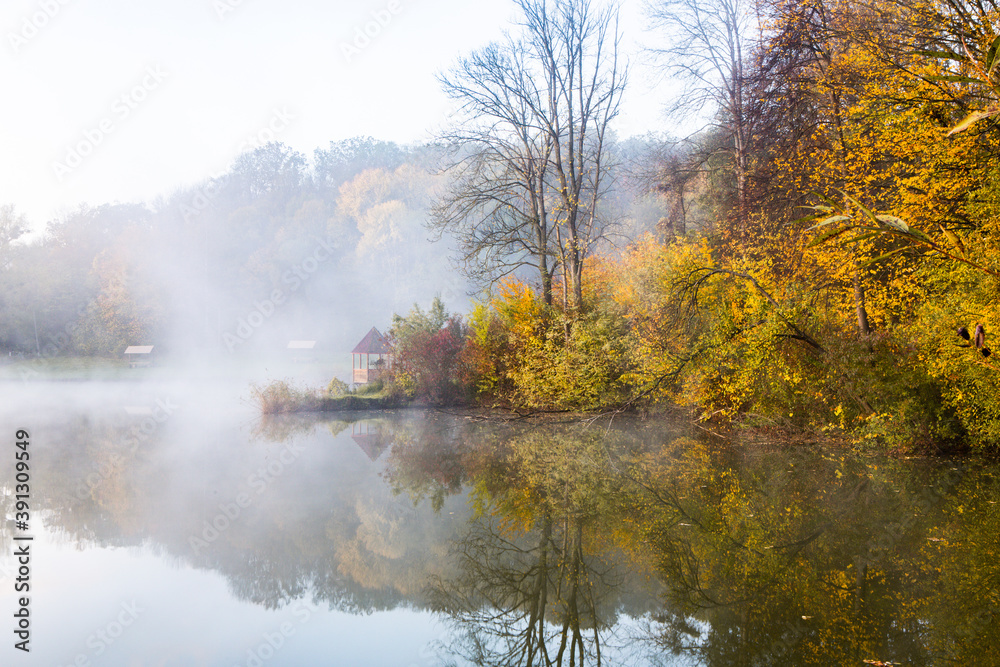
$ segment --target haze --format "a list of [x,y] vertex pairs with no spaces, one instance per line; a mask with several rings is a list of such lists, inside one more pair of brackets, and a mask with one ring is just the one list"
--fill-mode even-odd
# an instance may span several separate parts
[[[289,341],[316,341],[324,372],[307,380],[325,384],[331,376],[348,377],[349,351],[372,326],[387,328],[393,316],[440,295],[452,312],[465,313],[485,285],[469,282],[452,264],[454,242],[446,233],[434,243],[426,226],[430,207],[445,186],[444,154],[433,145],[455,110],[436,78],[468,53],[501,37],[517,16],[512,2],[376,0],[367,3],[194,0],[142,7],[123,2],[8,2],[3,11],[0,86],[15,93],[0,111],[0,192],[3,318],[0,322],[0,349],[7,355],[49,359],[79,356],[119,359],[127,345],[152,345],[175,364],[253,367],[239,377],[261,380],[283,373]],[[605,213],[616,222],[611,244],[653,228],[663,209],[638,172],[659,144],[650,133],[661,129],[660,101],[647,94],[656,77],[643,70],[641,13],[637,2],[622,7],[622,52],[635,73],[613,128],[623,165],[604,199]],[[34,380],[44,365],[14,375]]]
[[[0,203],[14,203],[37,234],[49,220],[69,214],[81,203],[148,201],[222,172],[251,144],[273,138],[307,155],[331,141],[364,135],[400,143],[426,142],[448,115],[449,105],[434,77],[460,55],[498,38],[515,13],[507,0],[425,0],[367,1],[187,0],[154,4],[111,1],[13,0],[0,9],[0,84],[8,101],[0,110],[0,152]],[[634,84],[617,130],[624,137],[661,129],[665,90]],[[626,53],[639,65],[637,42],[643,38],[639,3],[625,3],[622,14]],[[80,142],[95,144],[78,167],[60,170]],[[276,133],[267,130],[276,111],[292,119]],[[93,139],[103,120],[112,121],[103,138]],[[366,45],[357,31],[367,29],[374,34]],[[161,73],[159,80],[149,78],[150,69]]]

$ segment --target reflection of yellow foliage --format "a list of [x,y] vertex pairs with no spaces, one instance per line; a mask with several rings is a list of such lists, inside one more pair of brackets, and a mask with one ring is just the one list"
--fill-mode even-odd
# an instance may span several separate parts
[[339,572],[364,587],[374,590],[393,589],[404,595],[416,595],[420,593],[428,578],[441,573],[447,566],[446,555],[445,524],[436,518],[429,520],[430,511],[428,507],[417,510],[385,495],[378,495],[359,497],[353,504],[353,517],[345,516],[327,526],[328,538],[333,541]]
[[88,453],[93,463],[93,469],[88,471],[92,485],[85,478],[82,483],[90,488],[90,494],[97,507],[108,513],[119,526],[127,533],[143,529],[143,519],[139,514],[142,508],[137,506],[137,501],[143,496],[136,487],[132,477],[135,473],[134,466],[135,458],[134,453],[118,442],[121,438],[120,433],[108,438],[103,438],[94,442],[88,449]]
[[[667,606],[678,622],[672,628],[691,644],[730,642],[733,636],[744,637],[740,654],[750,662],[782,656],[787,664],[841,664],[847,655],[895,656],[894,662],[976,664],[977,647],[992,654],[998,645],[996,577],[1000,512],[988,501],[998,493],[995,480],[976,471],[957,472],[948,466],[915,474],[911,462],[878,463],[841,456],[828,459],[786,451],[733,451],[682,438],[634,459],[629,474],[635,481],[622,505],[623,542],[637,561],[655,562],[669,591]],[[710,635],[682,635],[695,621],[706,624]],[[974,505],[977,516],[967,516]]]

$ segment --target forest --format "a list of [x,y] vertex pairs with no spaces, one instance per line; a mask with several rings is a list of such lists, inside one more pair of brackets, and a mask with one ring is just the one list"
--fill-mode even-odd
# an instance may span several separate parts
[[[471,391],[481,401],[539,409],[602,410],[661,402],[691,406],[700,419],[838,440],[877,451],[995,451],[1000,436],[995,361],[988,345],[996,322],[997,222],[998,6],[987,2],[693,2],[680,0],[650,5],[651,18],[674,38],[659,57],[686,84],[675,111],[710,106],[718,111],[708,129],[659,153],[653,189],[664,197],[665,211],[653,232],[631,238],[626,246],[605,252],[585,232],[578,242],[565,230],[552,249],[534,248],[554,259],[553,292],[547,291],[544,261],[535,280],[508,277],[474,310],[462,332],[445,317],[429,318],[419,310],[397,321],[405,354],[410,319],[460,333],[467,342],[446,374],[438,360],[402,354],[397,373],[432,379],[423,391]],[[564,202],[552,197],[559,230],[591,211],[587,196],[599,198],[600,185],[588,181]],[[589,79],[602,89],[580,99],[612,99],[616,60],[604,61],[605,74]],[[602,167],[599,135],[576,171],[594,180]],[[559,141],[553,134],[538,152],[550,163]],[[490,96],[461,87],[458,94],[477,102]],[[559,164],[552,168],[558,191],[567,184]],[[461,188],[445,202],[464,202]],[[466,85],[476,69],[466,65]]]
[[995,451],[1000,442],[1000,400],[990,348],[998,314],[1000,179],[998,161],[1000,6],[988,0],[785,1],[777,0],[655,0],[645,10],[662,39],[648,54],[680,89],[669,111],[677,119],[711,111],[702,129],[690,136],[617,137],[614,129],[630,74],[614,6],[586,0],[516,0],[522,18],[501,41],[464,55],[438,79],[457,107],[451,123],[431,144],[404,146],[365,137],[333,142],[308,157],[278,142],[249,148],[225,173],[153,202],[88,206],[49,224],[43,236],[24,241],[25,224],[13,204],[0,207],[0,349],[10,357],[119,357],[126,346],[154,342],[176,359],[250,355],[293,338],[334,339],[348,350],[357,322],[388,322],[396,354],[390,389],[423,400],[531,410],[604,411],[678,404],[692,409],[700,423],[740,424],[885,451]]

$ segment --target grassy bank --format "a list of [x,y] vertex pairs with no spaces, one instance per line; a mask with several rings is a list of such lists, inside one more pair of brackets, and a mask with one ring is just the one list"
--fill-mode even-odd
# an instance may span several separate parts
[[340,387],[334,387],[323,390],[297,387],[284,379],[263,385],[251,385],[251,399],[256,405],[261,413],[267,415],[304,412],[330,412],[374,410],[406,407],[411,401],[400,394],[387,391],[379,387],[364,387],[354,392],[346,391]]
[[294,377],[310,383],[324,383],[332,376],[349,374],[351,368],[342,360],[343,355],[330,355],[305,361],[292,361],[285,354],[244,356],[215,353],[205,353],[179,356],[161,356],[150,365],[132,368],[126,359],[91,356],[60,356],[23,358],[13,357],[0,357],[0,381],[134,381],[157,380],[177,381],[192,380],[246,380],[265,377]]
[[27,381],[36,380],[109,380],[144,379],[157,370],[149,367],[141,368],[130,368],[128,362],[123,360],[98,357],[42,357],[30,359],[16,359],[4,358],[0,364],[0,381],[19,380]]

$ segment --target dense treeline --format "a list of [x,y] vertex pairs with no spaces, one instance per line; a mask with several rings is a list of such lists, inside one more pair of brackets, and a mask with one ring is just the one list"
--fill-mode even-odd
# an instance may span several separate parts
[[261,146],[242,154],[226,173],[150,204],[110,204],[82,209],[49,224],[43,237],[28,243],[11,243],[26,227],[12,207],[6,207],[0,293],[0,350],[33,355],[119,355],[128,344],[154,344],[179,356],[199,351],[234,352],[281,347],[292,337],[344,344],[357,330],[435,289],[461,295],[465,285],[432,257],[441,250],[429,244],[420,223],[440,178],[433,172],[434,152],[430,147],[403,148],[391,143],[359,138],[336,143],[315,151],[312,161],[280,143]]
[[723,107],[715,139],[730,149],[716,181],[732,174],[721,195],[716,225],[671,247],[638,246],[624,260],[630,299],[649,302],[668,294],[673,310],[635,317],[642,356],[656,361],[637,364],[642,387],[673,377],[657,388],[704,407],[706,414],[745,415],[766,423],[839,430],[900,446],[958,443],[995,447],[999,437],[995,373],[986,343],[962,339],[957,332],[983,326],[987,338],[996,324],[997,133],[989,118],[970,123],[996,104],[997,6],[948,0],[941,2],[825,2],[764,4],[763,29],[741,66],[743,102]]
[[[290,339],[316,340],[329,351],[347,351],[360,333],[436,293],[453,303],[463,304],[472,285],[444,260],[455,244],[449,233],[434,235],[425,227],[433,201],[449,181],[443,145],[402,146],[369,138],[353,138],[314,151],[311,159],[280,143],[254,147],[238,157],[225,173],[152,202],[85,206],[48,224],[42,236],[29,237],[27,222],[11,204],[0,207],[0,349],[4,356],[119,356],[127,345],[156,344],[158,352],[176,360],[195,355],[244,354],[284,348]],[[642,194],[638,179],[622,178],[609,197],[625,224],[650,229],[658,217],[657,193]],[[649,155],[651,143],[644,139],[618,143],[622,155]]]
[[110,204],[83,208],[49,224],[43,236],[32,242],[13,243],[27,226],[10,205],[4,209],[0,280],[0,350],[39,355],[119,355],[128,344],[154,344],[182,355],[198,350],[233,351],[262,348],[296,338],[330,339],[350,332],[347,312],[363,321],[384,317],[383,311],[410,303],[435,285],[462,291],[462,285],[429,259],[438,249],[427,244],[419,221],[436,187],[431,148],[406,148],[370,139],[351,139],[316,150],[312,160],[281,144],[271,143],[246,151],[224,174],[149,204]]
[[1000,442],[1000,400],[990,343],[1000,315],[997,308],[1000,136],[993,117],[1000,111],[1000,7],[991,2],[767,2],[667,0],[649,8],[674,45],[661,54],[667,67],[685,75],[688,86],[678,107],[715,101],[713,125],[662,159],[657,187],[671,205],[655,236],[634,239],[624,252],[588,257],[580,311],[545,302],[530,285],[509,279],[470,318],[470,337],[461,358],[469,391],[480,400],[543,409],[592,409],[668,399],[695,406],[707,418],[850,436],[859,443],[899,448],[996,447]]

